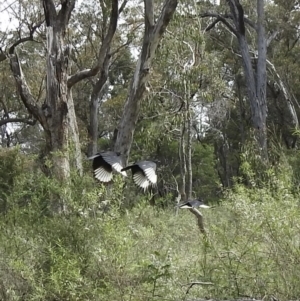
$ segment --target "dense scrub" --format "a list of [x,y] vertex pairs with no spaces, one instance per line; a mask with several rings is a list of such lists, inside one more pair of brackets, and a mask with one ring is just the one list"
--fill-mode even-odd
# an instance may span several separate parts
[[[186,299],[204,298],[225,299],[245,296],[260,298],[273,295],[281,300],[296,299],[300,294],[299,280],[300,258],[299,238],[300,222],[299,201],[292,178],[293,172],[284,165],[277,171],[271,170],[264,186],[248,188],[236,183],[232,190],[225,191],[223,199],[212,209],[203,211],[208,234],[206,238],[201,235],[192,214],[182,209],[176,216],[173,204],[166,208],[149,205],[149,196],[130,192],[131,187],[125,187],[117,180],[112,186],[104,187],[95,183],[88,172],[83,179],[74,174],[67,199],[69,210],[66,214],[53,216],[48,209],[52,192],[67,194],[64,185],[48,179],[41,173],[34,170],[33,160],[20,156],[14,151],[4,155],[8,158],[12,157],[19,163],[13,168],[11,164],[1,165],[1,184],[9,182],[10,188],[1,194],[0,247],[0,300],[184,300],[188,285],[196,280],[208,283],[192,286]],[[27,166],[23,172],[17,168]]]

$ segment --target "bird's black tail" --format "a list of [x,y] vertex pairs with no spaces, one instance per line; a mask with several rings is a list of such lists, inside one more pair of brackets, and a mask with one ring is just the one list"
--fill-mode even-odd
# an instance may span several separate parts
[[125,171],[130,169],[134,166],[132,165],[128,165],[130,166],[127,166],[122,169],[121,170],[121,171]]

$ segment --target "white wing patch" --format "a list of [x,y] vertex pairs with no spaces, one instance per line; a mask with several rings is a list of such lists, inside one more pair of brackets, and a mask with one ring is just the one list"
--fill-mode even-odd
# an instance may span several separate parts
[[127,176],[127,173],[125,171],[121,171],[121,170],[123,167],[120,162],[121,162],[121,159],[117,156],[107,155],[107,157],[104,153],[102,156],[105,161],[112,166],[112,168],[116,171],[120,173],[124,176]]
[[152,184],[156,184],[157,182],[157,176],[154,169],[151,167],[147,167],[149,168],[145,168],[144,171],[145,174],[147,178]]
[[123,175],[123,176],[127,176],[127,175],[126,171],[122,171],[120,170],[124,167],[118,162],[116,162],[112,164],[112,168]]
[[112,173],[111,173],[107,171],[104,168],[100,167],[94,170],[94,172],[95,178],[102,182],[109,182],[111,181],[113,176]]
[[94,155],[90,157],[89,157],[86,159],[91,160],[102,155],[98,154],[95,154],[97,155]]
[[142,172],[138,172],[133,175],[133,180],[135,183],[135,184],[144,189],[146,189],[150,184],[150,183],[147,179],[143,174]]
[[179,206],[179,208],[184,209],[188,209],[193,208],[191,206],[187,205],[182,205],[184,206]]
[[210,208],[210,206],[203,204],[202,204],[198,207],[203,208]]

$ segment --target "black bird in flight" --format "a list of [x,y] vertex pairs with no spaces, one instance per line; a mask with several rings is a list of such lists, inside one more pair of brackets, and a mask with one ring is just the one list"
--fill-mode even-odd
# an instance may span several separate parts
[[157,164],[151,161],[140,161],[121,169],[122,172],[131,169],[132,173],[133,180],[136,185],[144,189],[144,191],[150,186],[155,186],[157,182],[156,165]]
[[120,158],[120,153],[115,152],[111,151],[104,151],[95,154],[87,159],[93,160],[93,169],[95,178],[101,182],[107,183],[111,181],[113,177],[113,170],[117,172],[122,174],[123,176],[127,176],[126,172],[121,170],[124,166],[123,165],[121,156]]

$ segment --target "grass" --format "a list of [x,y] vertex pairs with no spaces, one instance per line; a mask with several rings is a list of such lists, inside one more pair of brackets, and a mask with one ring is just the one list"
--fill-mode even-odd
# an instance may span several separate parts
[[[130,200],[123,197],[122,186],[117,182],[114,190],[110,190],[109,195],[110,199],[109,206],[98,206],[107,198],[102,187],[96,187],[89,176],[73,183],[71,207],[72,211],[67,215],[53,216],[45,213],[46,198],[49,190],[60,191],[59,183],[55,183],[38,175],[39,181],[34,181],[35,175],[26,175],[14,180],[16,187],[7,197],[6,210],[0,221],[0,300],[6,300],[111,300],[134,301],[159,300],[234,299],[245,297],[260,299],[272,296],[284,300],[296,299],[300,294],[300,258],[300,212],[297,194],[292,194],[286,177],[278,178],[263,188],[247,188],[237,184],[217,207],[202,211],[208,234],[206,238],[200,234],[195,218],[188,210],[180,210],[176,217],[174,208],[162,209],[150,206],[142,195],[135,195],[131,191]],[[204,282],[212,285],[195,285],[187,291],[191,282]],[[123,203],[130,204],[130,209],[124,208]]]

